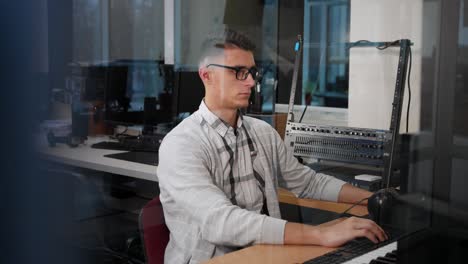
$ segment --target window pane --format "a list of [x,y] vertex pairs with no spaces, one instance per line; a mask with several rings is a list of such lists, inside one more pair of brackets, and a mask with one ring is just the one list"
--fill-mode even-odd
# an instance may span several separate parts
[[307,105],[327,106],[347,108],[348,104],[348,74],[349,54],[345,44],[349,41],[349,1],[330,1],[310,0],[305,3],[304,36],[303,88],[303,103]]

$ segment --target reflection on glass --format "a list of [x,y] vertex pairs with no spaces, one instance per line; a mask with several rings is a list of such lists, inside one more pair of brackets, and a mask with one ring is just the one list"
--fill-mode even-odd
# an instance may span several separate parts
[[348,108],[348,84],[349,52],[346,48],[346,43],[349,39],[350,15],[349,17],[350,4],[348,0],[329,1],[307,0],[304,9],[304,46],[303,79],[303,104],[307,105],[326,106]]
[[102,31],[104,18],[101,16],[103,7],[101,1],[93,0],[85,0],[83,1],[73,1],[73,39],[74,43],[73,48],[73,59],[76,61],[95,61],[104,59],[103,56],[103,36]]
[[207,35],[214,31],[227,27],[241,32],[247,36],[254,42],[256,49],[254,56],[257,66],[262,73],[262,78],[259,86],[254,88],[252,96],[253,104],[249,111],[261,114],[274,112],[274,107],[276,100],[277,66],[278,0],[258,1],[225,1],[215,0],[187,1],[176,0],[174,4],[175,22],[175,29],[174,33],[175,39],[175,70],[182,72],[194,72],[198,70],[199,53],[201,46]]
[[468,122],[466,122],[466,116],[462,113],[468,113],[468,90],[466,89],[468,80],[468,8],[464,5],[468,5],[467,1],[460,1],[461,6],[460,11],[460,16],[459,21],[457,63],[455,85],[454,110],[455,115],[454,118],[454,133],[456,142],[453,143],[468,146]]

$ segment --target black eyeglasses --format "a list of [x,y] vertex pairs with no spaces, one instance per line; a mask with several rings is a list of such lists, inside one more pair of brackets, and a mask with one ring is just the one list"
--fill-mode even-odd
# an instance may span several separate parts
[[257,82],[261,80],[261,75],[259,71],[256,67],[251,67],[250,69],[242,66],[238,67],[229,66],[217,64],[208,64],[206,67],[214,66],[219,67],[230,69],[235,71],[237,80],[246,80],[248,77],[249,73],[252,75],[253,79]]

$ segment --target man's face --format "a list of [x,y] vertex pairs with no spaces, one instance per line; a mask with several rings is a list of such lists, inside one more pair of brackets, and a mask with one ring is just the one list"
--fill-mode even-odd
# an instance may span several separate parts
[[[212,74],[213,79],[212,87],[207,92],[206,96],[211,98],[213,102],[217,105],[217,108],[231,109],[246,108],[249,104],[249,99],[251,91],[255,84],[255,82],[251,74],[249,74],[246,80],[238,80],[236,77],[236,71],[234,70],[221,67],[211,66],[208,68]],[[249,69],[255,66],[255,64],[252,52],[243,50],[238,48],[228,48],[224,50],[224,55],[221,55],[214,59],[213,63],[214,63],[230,67],[244,67]]]

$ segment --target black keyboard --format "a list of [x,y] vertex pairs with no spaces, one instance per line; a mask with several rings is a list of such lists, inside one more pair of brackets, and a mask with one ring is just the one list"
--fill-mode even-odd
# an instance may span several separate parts
[[145,152],[132,151],[128,152],[120,153],[104,155],[104,157],[112,158],[122,160],[139,163],[156,166],[158,165],[158,153],[152,152]]
[[398,240],[402,237],[404,233],[398,230],[388,228],[384,228],[388,236],[388,240],[380,243],[375,244],[367,238],[361,238],[355,239],[347,243],[341,247],[333,251],[321,256],[311,259],[303,263],[305,264],[327,264],[342,263],[364,254],[371,251],[375,250],[381,247],[385,246]]
[[103,141],[91,145],[92,148],[100,149],[117,150],[128,151],[128,146],[126,146],[119,142],[107,141]]
[[102,149],[117,150],[128,151],[151,152],[158,152],[159,147],[164,136],[165,135],[153,135],[149,136],[125,137],[119,138],[119,141],[105,141],[96,143],[90,146],[93,148]]

